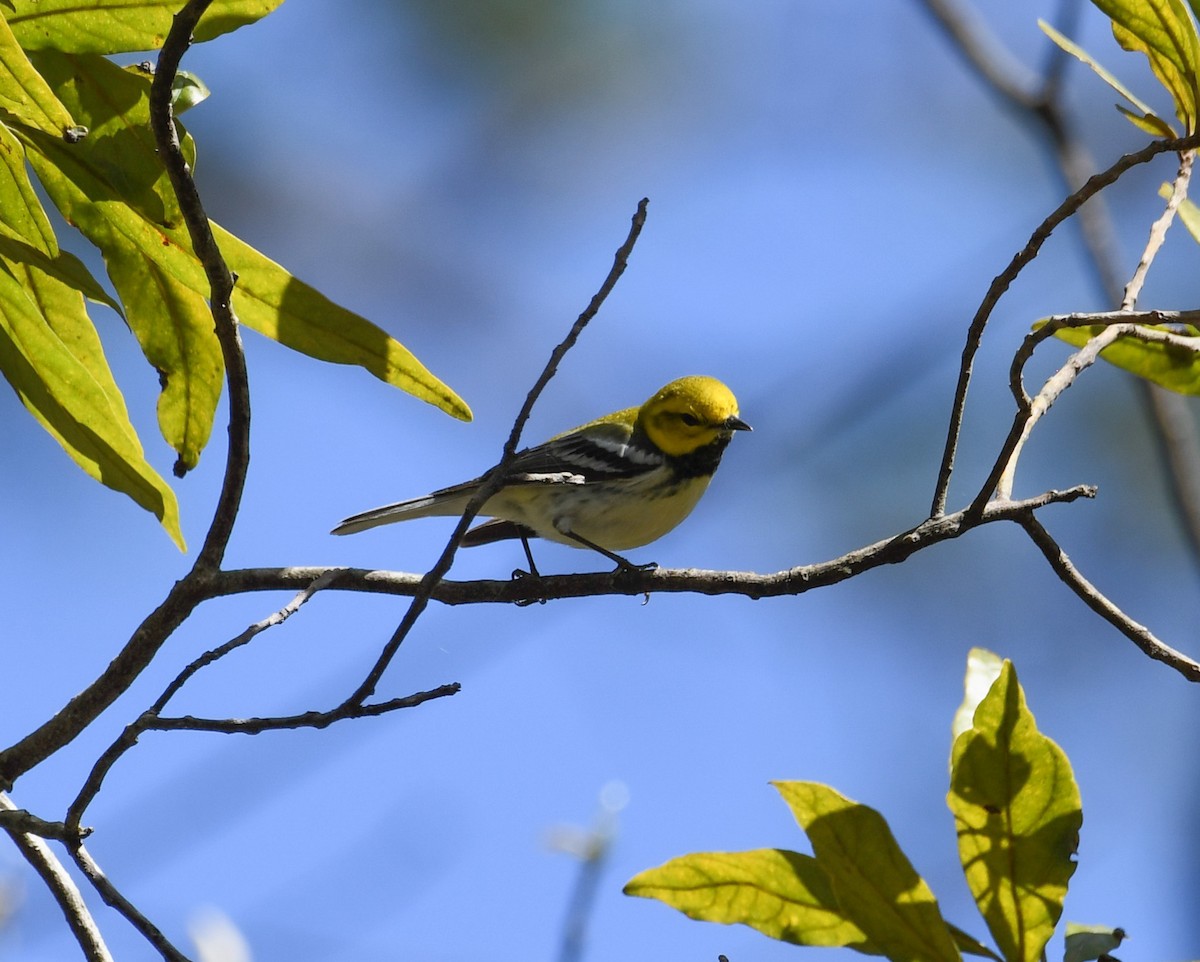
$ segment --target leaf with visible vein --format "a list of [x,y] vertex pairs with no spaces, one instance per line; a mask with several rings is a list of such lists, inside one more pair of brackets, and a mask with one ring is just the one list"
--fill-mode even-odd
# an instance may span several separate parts
[[0,18],[0,110],[7,113],[11,121],[40,131],[51,136],[62,137],[65,131],[79,124],[59,100],[33,64],[7,24]]
[[[1200,395],[1200,331],[1189,325],[1146,325],[1149,330],[1173,331],[1184,338],[1196,338],[1194,349],[1190,350],[1180,345],[1144,341],[1132,336],[1122,336],[1101,352],[1100,357],[1113,365],[1174,392],[1187,395]],[[1065,327],[1055,331],[1055,337],[1080,348],[1104,330],[1103,326]]]
[[959,962],[960,955],[932,892],[902,852],[883,817],[872,808],[853,802],[829,787],[811,782],[786,781],[773,783],[808,836],[818,863],[830,880],[837,903],[845,917],[860,928],[874,947],[894,962]]
[[29,410],[81,468],[108,487],[124,493],[157,517],[180,549],[184,548],[176,499],[170,487],[146,461],[120,393],[108,367],[96,332],[85,310],[81,293],[59,278],[72,272],[70,267],[54,273],[38,268],[38,257],[11,261],[12,248],[0,249],[0,370]]
[[[181,0],[88,0],[87,4],[74,0],[5,0],[5,16],[21,45],[28,50],[55,50],[67,53],[109,54],[155,50],[161,47],[170,28],[173,16],[182,6]],[[195,41],[205,41],[261,19],[281,4],[283,0],[214,0],[194,31]]]
[[1066,756],[1055,743],[1038,731],[1010,662],[1005,661],[1000,675],[975,712],[974,725],[954,742],[949,804],[957,826],[960,857],[968,885],[1000,951],[1008,962],[1038,962],[1060,916],[1068,882],[1075,869],[1074,854],[1082,821],[1080,797]]
[[1056,45],[1088,66],[1120,96],[1126,100],[1134,107],[1132,111],[1118,103],[1117,108],[1131,123],[1154,136],[1173,137],[1176,133],[1169,123],[1161,118],[1144,102],[1139,98],[1080,46],[1072,41],[1045,21],[1038,19],[1038,26]]
[[1093,0],[1096,6],[1112,19],[1114,37],[1124,49],[1145,54],[1154,73],[1173,99],[1176,113],[1183,126],[1185,136],[1196,132],[1200,98],[1200,43],[1195,24],[1182,0]]
[[656,899],[698,920],[727,924],[745,924],[775,939],[799,945],[850,947],[862,952],[878,954],[858,928],[841,915],[827,877],[811,856],[778,849],[762,849],[740,852],[696,853],[673,859],[663,865],[638,874],[624,887],[625,894]]

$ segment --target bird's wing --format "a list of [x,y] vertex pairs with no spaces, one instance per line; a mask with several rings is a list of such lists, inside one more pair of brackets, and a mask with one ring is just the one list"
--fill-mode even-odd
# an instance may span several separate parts
[[518,453],[510,464],[506,476],[506,484],[538,483],[545,480],[545,476],[565,474],[578,476],[574,483],[588,483],[634,477],[661,467],[664,457],[626,423],[602,422],[583,427]]

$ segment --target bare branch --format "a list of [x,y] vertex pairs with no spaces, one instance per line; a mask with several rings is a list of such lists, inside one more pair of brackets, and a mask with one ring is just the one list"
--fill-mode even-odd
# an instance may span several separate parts
[[1175,217],[1177,210],[1186,197],[1193,167],[1195,151],[1190,150],[1181,152],[1179,165],[1171,193],[1164,210],[1151,226],[1149,237],[1138,265],[1126,288],[1121,306],[1123,310],[1132,310],[1135,306],[1151,264],[1164,243],[1167,232]]
[[117,889],[82,845],[71,848],[72,858],[105,902],[127,919],[167,962],[191,962],[188,958],[174,946],[159,929],[155,926]]
[[312,711],[290,716],[262,717],[239,719],[213,719],[190,716],[172,717],[147,717],[143,729],[166,731],[182,730],[254,735],[262,732],[304,728],[323,729],[339,721],[378,716],[398,710],[413,707],[438,698],[455,695],[462,689],[458,683],[451,683],[434,689],[392,699],[385,702],[356,706],[344,704],[333,710],[321,712]]
[[43,837],[54,837],[36,829],[44,827],[54,828],[57,823],[48,823],[17,808],[7,794],[0,792],[0,827],[9,834],[18,850],[43,881],[60,908],[85,957],[93,962],[112,962],[112,957],[96,924],[73,879],[46,843]]
[[1026,531],[1063,582],[1091,609],[1137,645],[1146,655],[1171,667],[1191,682],[1200,682],[1200,663],[1190,658],[1159,640],[1151,631],[1125,614],[1081,574],[1036,517],[1030,512],[1015,519]]
[[[513,580],[443,581],[431,593],[431,599],[446,604],[512,603],[607,595],[637,596],[657,592],[743,595],[752,599],[797,595],[817,587],[838,583],[875,567],[901,562],[916,552],[957,537],[982,524],[1015,519],[1021,512],[1095,496],[1095,488],[1085,484],[1062,490],[1050,490],[1030,499],[988,505],[979,516],[963,511],[928,520],[904,532],[824,562],[767,573],[689,569],[620,570],[581,574],[532,577]],[[219,594],[267,590],[288,590],[307,583],[330,568],[232,569],[221,573]],[[406,596],[419,591],[423,579],[415,574],[364,569],[337,569],[341,576],[326,590],[364,592]]]
[[[221,563],[238,511],[250,459],[250,401],[247,371],[237,322],[231,304],[235,281],[217,244],[189,168],[181,150],[173,115],[172,88],[183,55],[190,44],[192,32],[212,0],[192,0],[176,16],[160,52],[150,92],[150,120],[158,151],[171,182],[188,229],[194,251],[203,266],[210,288],[210,305],[225,366],[229,393],[229,445],[222,486],[212,523],[196,561],[196,569],[214,569]],[[176,474],[184,473],[177,464]]]

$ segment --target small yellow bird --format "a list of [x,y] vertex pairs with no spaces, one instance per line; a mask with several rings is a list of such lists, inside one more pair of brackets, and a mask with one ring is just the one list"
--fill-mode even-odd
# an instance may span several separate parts
[[[482,506],[479,514],[493,519],[468,530],[461,545],[474,546],[506,539],[521,539],[533,575],[537,574],[527,540],[532,536],[600,552],[622,568],[638,568],[616,552],[643,546],[665,535],[688,516],[706,489],[735,430],[752,430],[739,416],[737,400],[722,382],[707,376],[688,376],[670,382],[642,405],[609,414],[516,454],[507,469],[502,487]],[[345,519],[331,532],[339,536],[385,524],[423,517],[460,515],[484,478],[477,478],[418,498],[388,505]]]

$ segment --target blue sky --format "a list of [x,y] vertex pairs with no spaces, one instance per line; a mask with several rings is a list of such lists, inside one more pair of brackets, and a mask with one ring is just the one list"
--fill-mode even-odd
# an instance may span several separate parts
[[[964,330],[988,284],[1062,195],[1036,131],[982,91],[917,4],[594,3],[501,5],[492,21],[468,4],[286,4],[262,23],[188,53],[214,95],[185,118],[199,145],[198,180],[211,216],[332,297],[383,325],[469,401],[477,420],[464,426],[355,370],[324,367],[247,333],[254,411],[252,468],[229,565],[333,564],[423,571],[438,555],[453,522],[433,519],[336,540],[326,532],[345,515],[473,476],[493,464],[528,387],[605,274],[639,198],[651,198],[649,221],[623,280],[546,391],[525,436],[530,442],[646,396],[679,374],[711,373],[732,386],[755,433],[737,436],[709,494],[686,525],[635,556],[667,565],[769,571],[828,558],[917,524],[929,507]],[[591,824],[604,786],[619,781],[629,792],[589,925],[586,959],[782,960],[803,952],[739,927],[706,926],[619,890],[632,874],[687,851],[806,846],[770,779],[818,779],[881,811],[954,922],[983,937],[959,870],[945,794],[950,725],[969,648],[981,644],[1013,659],[1041,728],[1067,751],[1082,789],[1086,823],[1065,918],[1124,926],[1133,936],[1122,959],[1194,959],[1197,694],[1143,656],[1061,587],[1017,528],[993,526],[833,589],[773,601],[673,596],[589,599],[522,608],[430,608],[383,681],[381,697],[459,681],[461,694],[403,713],[322,731],[257,736],[151,735],[121,761],[89,813],[91,851],[127,894],[174,937],[207,905],[230,916],[258,960],[555,959],[578,864],[546,843],[556,826]],[[0,396],[10,454],[0,468],[0,599],[7,621],[0,741],[20,737],[91,679],[189,564],[145,515],[74,470],[11,396]],[[1185,649],[1193,642],[1198,579],[1178,532],[1135,390],[1117,371],[1095,368],[1053,410],[1024,456],[1017,493],[1097,482],[1099,500],[1046,510],[1044,520],[1082,570],[1136,617]],[[404,600],[328,593],[184,690],[177,712],[244,715],[331,707],[356,683],[403,613]],[[1101,308],[1068,225],[1001,303],[978,363],[952,508],[972,497],[1011,418],[1006,367],[1028,324],[1047,313]],[[16,803],[51,817],[74,795],[93,758],[187,661],[288,601],[263,594],[209,603],[175,635],[147,676],[83,737],[17,785]],[[23,880],[20,913],[0,938],[0,959],[59,960],[74,952],[56,909],[11,852],[0,854],[0,878]],[[152,424],[156,379],[115,317],[102,317],[106,347],[153,460],[166,474],[172,463]],[[1083,136],[1103,165],[1142,142],[1090,73],[1071,70],[1069,97]],[[1131,271],[1171,167],[1166,159],[1111,194],[1123,271]],[[1150,278],[1142,306],[1180,309],[1194,303],[1194,244],[1177,235]],[[189,543],[200,543],[220,476],[222,427],[198,470],[178,485]],[[983,11],[1026,63],[1040,64],[1046,44],[1034,21],[1053,5],[1021,2]],[[1152,98],[1143,64],[1118,52],[1089,8],[1078,33],[1122,77]],[[460,552],[452,578],[503,577],[522,560],[517,545]],[[588,554],[546,544],[537,553],[544,571],[594,570]],[[122,921],[98,909],[120,959],[152,957]],[[1067,355],[1048,345],[1042,372]]]

